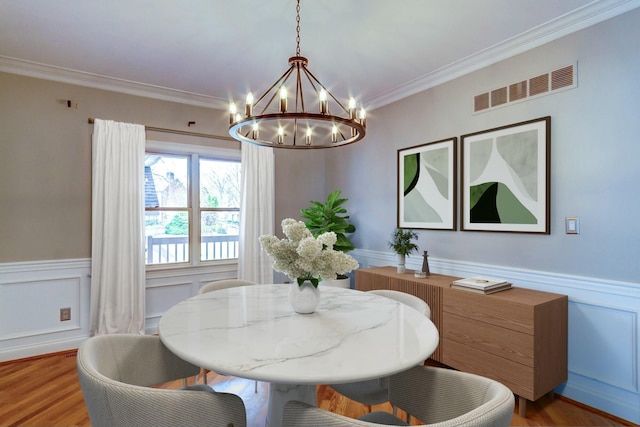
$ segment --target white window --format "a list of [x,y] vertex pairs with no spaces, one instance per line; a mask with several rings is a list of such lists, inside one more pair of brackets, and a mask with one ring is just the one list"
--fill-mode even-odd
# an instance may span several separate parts
[[239,152],[232,150],[212,149],[201,146],[148,142],[145,160],[145,249],[147,265],[168,265],[183,264],[196,265],[207,262],[237,260],[238,254],[240,190],[240,167]]

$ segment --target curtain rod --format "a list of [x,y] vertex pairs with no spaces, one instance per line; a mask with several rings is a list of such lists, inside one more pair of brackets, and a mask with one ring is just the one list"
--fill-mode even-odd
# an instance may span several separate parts
[[[208,138],[225,140],[237,142],[237,140],[229,136],[202,133],[172,129],[155,127],[149,126],[145,126],[145,130],[167,133],[171,133],[184,135],[201,137]],[[94,124],[95,119],[91,117],[87,119],[89,124]]]

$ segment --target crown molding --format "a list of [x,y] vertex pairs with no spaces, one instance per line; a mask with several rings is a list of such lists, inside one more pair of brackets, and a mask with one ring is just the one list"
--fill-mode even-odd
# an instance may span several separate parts
[[565,36],[640,7],[640,0],[596,0],[591,3],[570,13],[566,14],[526,32],[436,70],[372,98],[364,101],[370,111],[455,79],[488,66],[525,52]]
[[228,109],[228,101],[206,95],[121,79],[44,64],[0,55],[0,71],[37,78],[99,89],[155,99],[211,108]]
[[[389,104],[478,70],[537,47],[567,35],[640,7],[640,0],[594,0],[592,3],[519,35],[429,73],[364,101],[370,110]],[[197,106],[220,109],[227,109],[227,101],[216,97],[100,75],[4,56],[0,56],[0,71],[21,75],[116,92]]]

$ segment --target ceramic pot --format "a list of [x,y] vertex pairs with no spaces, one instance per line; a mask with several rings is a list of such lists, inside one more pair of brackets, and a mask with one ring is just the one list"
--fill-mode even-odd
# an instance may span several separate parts
[[398,254],[398,260],[397,273],[402,274],[403,274],[406,272],[405,263],[405,255]]
[[290,285],[289,290],[289,303],[296,313],[303,314],[309,314],[314,312],[320,301],[320,290],[314,286],[310,281],[304,281],[302,285],[298,285],[297,281],[293,281]]
[[327,279],[323,279],[320,283],[321,286],[327,286],[345,288],[347,289],[350,288],[350,279],[351,278],[347,277],[345,278]]

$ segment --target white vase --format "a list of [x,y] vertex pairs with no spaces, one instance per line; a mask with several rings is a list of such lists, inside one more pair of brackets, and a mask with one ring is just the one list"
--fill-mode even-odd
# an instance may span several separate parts
[[314,312],[320,301],[320,290],[314,286],[311,282],[307,280],[302,285],[298,285],[297,281],[293,281],[290,285],[289,290],[289,301],[291,306],[297,314],[309,314]]
[[399,254],[398,255],[398,260],[397,273],[402,274],[403,274],[406,272],[405,263],[405,255]]

